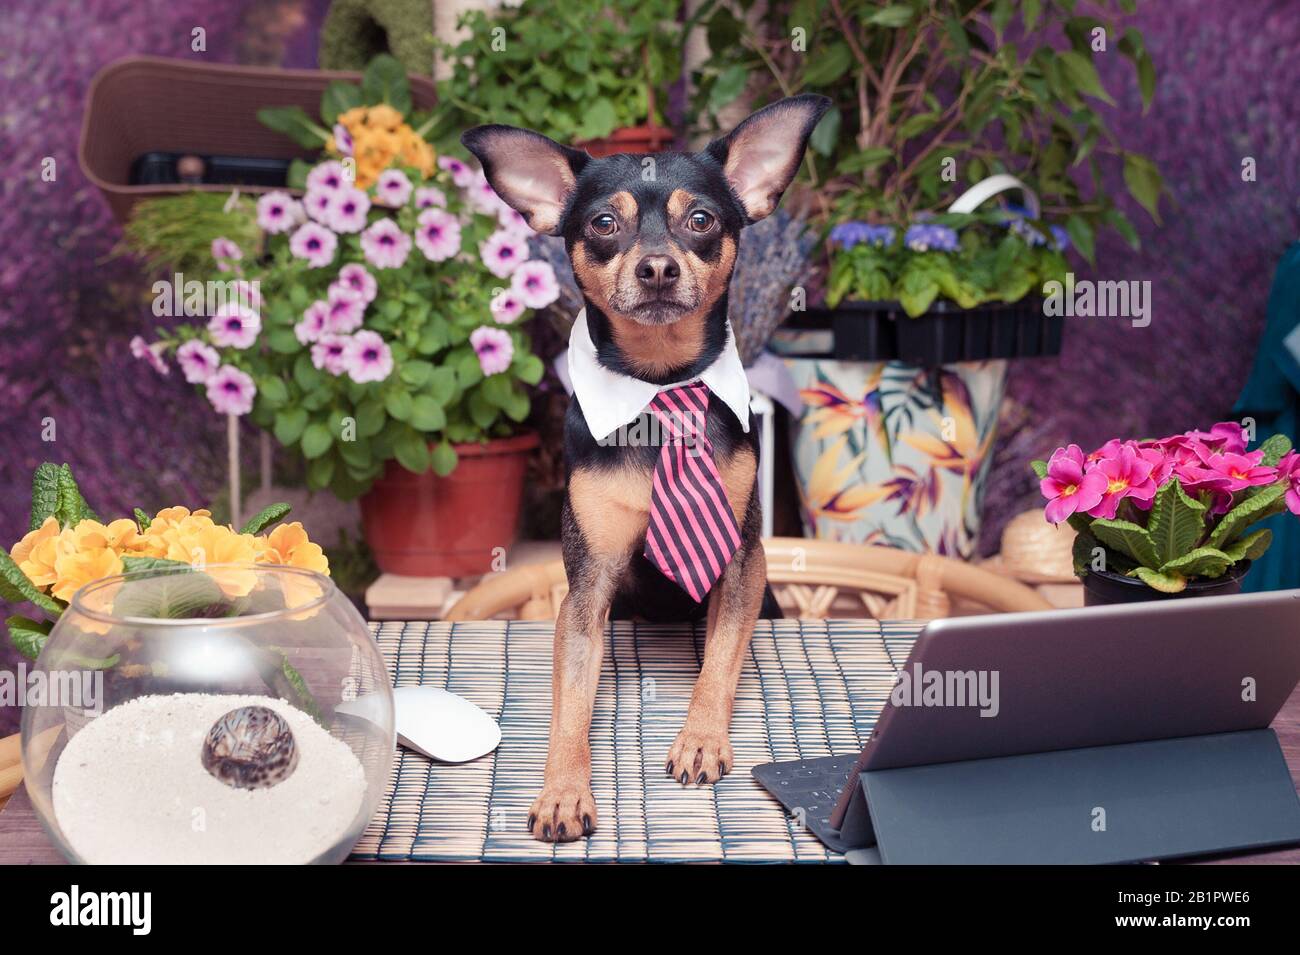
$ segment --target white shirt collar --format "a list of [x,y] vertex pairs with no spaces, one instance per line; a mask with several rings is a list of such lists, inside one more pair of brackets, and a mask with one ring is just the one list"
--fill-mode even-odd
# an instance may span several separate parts
[[660,391],[699,380],[735,414],[745,432],[749,431],[750,399],[749,383],[728,321],[727,339],[717,359],[696,378],[664,385],[659,385],[612,371],[599,363],[594,343],[591,338],[584,308],[573,322],[568,351],[568,369],[571,385],[592,436],[599,441],[638,417]]

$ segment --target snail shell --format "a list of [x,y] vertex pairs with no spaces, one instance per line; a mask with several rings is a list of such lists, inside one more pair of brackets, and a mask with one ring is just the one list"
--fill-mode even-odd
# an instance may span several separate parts
[[202,764],[209,773],[223,783],[234,788],[251,789],[271,787],[285,780],[297,766],[299,755],[293,734],[287,722],[272,709],[262,706],[246,706],[229,711],[215,722],[206,736],[202,750]]

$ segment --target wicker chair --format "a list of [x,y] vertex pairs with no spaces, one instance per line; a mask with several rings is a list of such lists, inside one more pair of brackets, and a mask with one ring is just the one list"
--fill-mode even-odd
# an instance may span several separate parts
[[[830,616],[928,620],[949,616],[954,599],[1003,612],[1051,609],[1047,601],[1026,585],[954,559],[884,547],[792,538],[764,539],[769,582],[787,616],[821,620]],[[568,586],[563,565],[559,560],[525,566],[486,577],[454,605],[446,616],[451,621],[485,620],[510,611],[521,620],[554,619]]]
[[22,769],[20,747],[20,737],[17,733],[8,737],[0,738],[0,808],[2,808],[10,795],[18,786],[22,779]]

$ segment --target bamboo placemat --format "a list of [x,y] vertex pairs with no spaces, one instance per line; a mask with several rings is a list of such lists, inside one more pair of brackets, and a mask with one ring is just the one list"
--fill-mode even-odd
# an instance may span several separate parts
[[465,765],[439,764],[399,747],[388,795],[354,851],[353,859],[444,861],[824,862],[842,860],[796,824],[750,777],[750,768],[759,763],[859,752],[918,631],[919,624],[854,620],[809,622],[759,621],[739,687],[730,736],[737,764],[719,785],[684,788],[664,773],[665,756],[683,722],[703,649],[704,627],[616,623],[607,628],[605,658],[592,723],[593,789],[599,816],[598,831],[588,839],[556,846],[536,842],[525,830],[527,812],[541,785],[549,729],[552,626],[549,622],[385,622],[372,625],[396,685],[433,685],[470,698],[501,723],[502,741],[495,753]]

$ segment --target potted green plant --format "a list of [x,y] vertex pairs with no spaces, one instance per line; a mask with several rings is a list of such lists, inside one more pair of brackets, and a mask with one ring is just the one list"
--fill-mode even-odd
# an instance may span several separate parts
[[1237,593],[1252,561],[1267,551],[1273,532],[1252,525],[1287,509],[1300,516],[1300,460],[1286,435],[1274,435],[1253,451],[1247,450],[1247,434],[1237,422],[1221,422],[1207,432],[1192,431],[1155,440],[1112,440],[1087,455],[1076,444],[1056,449],[1049,460],[1032,462],[1045,499],[1044,517],[1053,524],[1068,521],[1077,532],[1074,550],[1075,571],[1083,580],[1087,605]]
[[561,142],[572,143],[599,157],[617,152],[648,153],[665,147],[673,138],[658,108],[680,74],[682,33],[677,21],[678,4],[673,0],[576,0],[559,6],[539,0],[526,1],[492,11],[469,11],[459,22],[470,34],[457,45],[444,45],[440,53],[452,62],[452,75],[440,83],[433,135],[436,142],[447,144],[464,129],[482,123],[502,123],[535,129]]
[[[1125,0],[1104,0],[1077,14],[1073,2],[1012,3],[977,0],[914,0],[856,5],[842,0],[781,1],[742,19],[722,0],[703,3],[692,19],[706,30],[712,54],[695,72],[697,114],[709,119],[740,95],[760,102],[807,91],[826,94],[835,104],[813,132],[798,195],[825,237],[824,308],[798,313],[778,338],[807,407],[793,449],[808,530],[818,536],[970,556],[978,534],[982,497],[1005,379],[1006,363],[989,359],[1052,353],[1060,347],[1061,320],[1046,317],[1039,296],[1044,284],[1067,273],[1066,247],[1091,262],[1098,230],[1111,227],[1136,244],[1134,229],[1103,189],[1079,185],[1078,179],[1098,182],[1103,161],[1121,162],[1130,192],[1154,217],[1163,185],[1151,161],[1117,144],[1096,104],[1110,101],[1093,62],[1101,45],[1133,61],[1147,103],[1154,92],[1154,70],[1138,33],[1112,22]],[[1019,207],[987,202],[1010,186],[1021,192]]]
[[372,91],[327,89],[323,125],[290,111],[263,117],[285,129],[330,130],[327,151],[338,155],[306,170],[301,200],[281,191],[262,196],[255,205],[259,235],[252,249],[220,237],[212,243],[213,275],[227,277],[226,298],[199,323],[183,322],[138,348],[141,356],[162,369],[173,356],[187,379],[203,390],[217,412],[249,418],[305,458],[308,487],[329,489],[344,499],[361,496],[363,529],[380,569],[402,574],[455,576],[488,570],[494,548],[508,546],[514,536],[527,458],[538,439],[523,426],[530,412],[529,388],[544,372],[524,326],[533,312],[558,296],[558,282],[549,263],[530,259],[527,226],[489,188],[481,173],[434,151],[406,122],[399,108],[409,104],[399,83],[389,82]]

